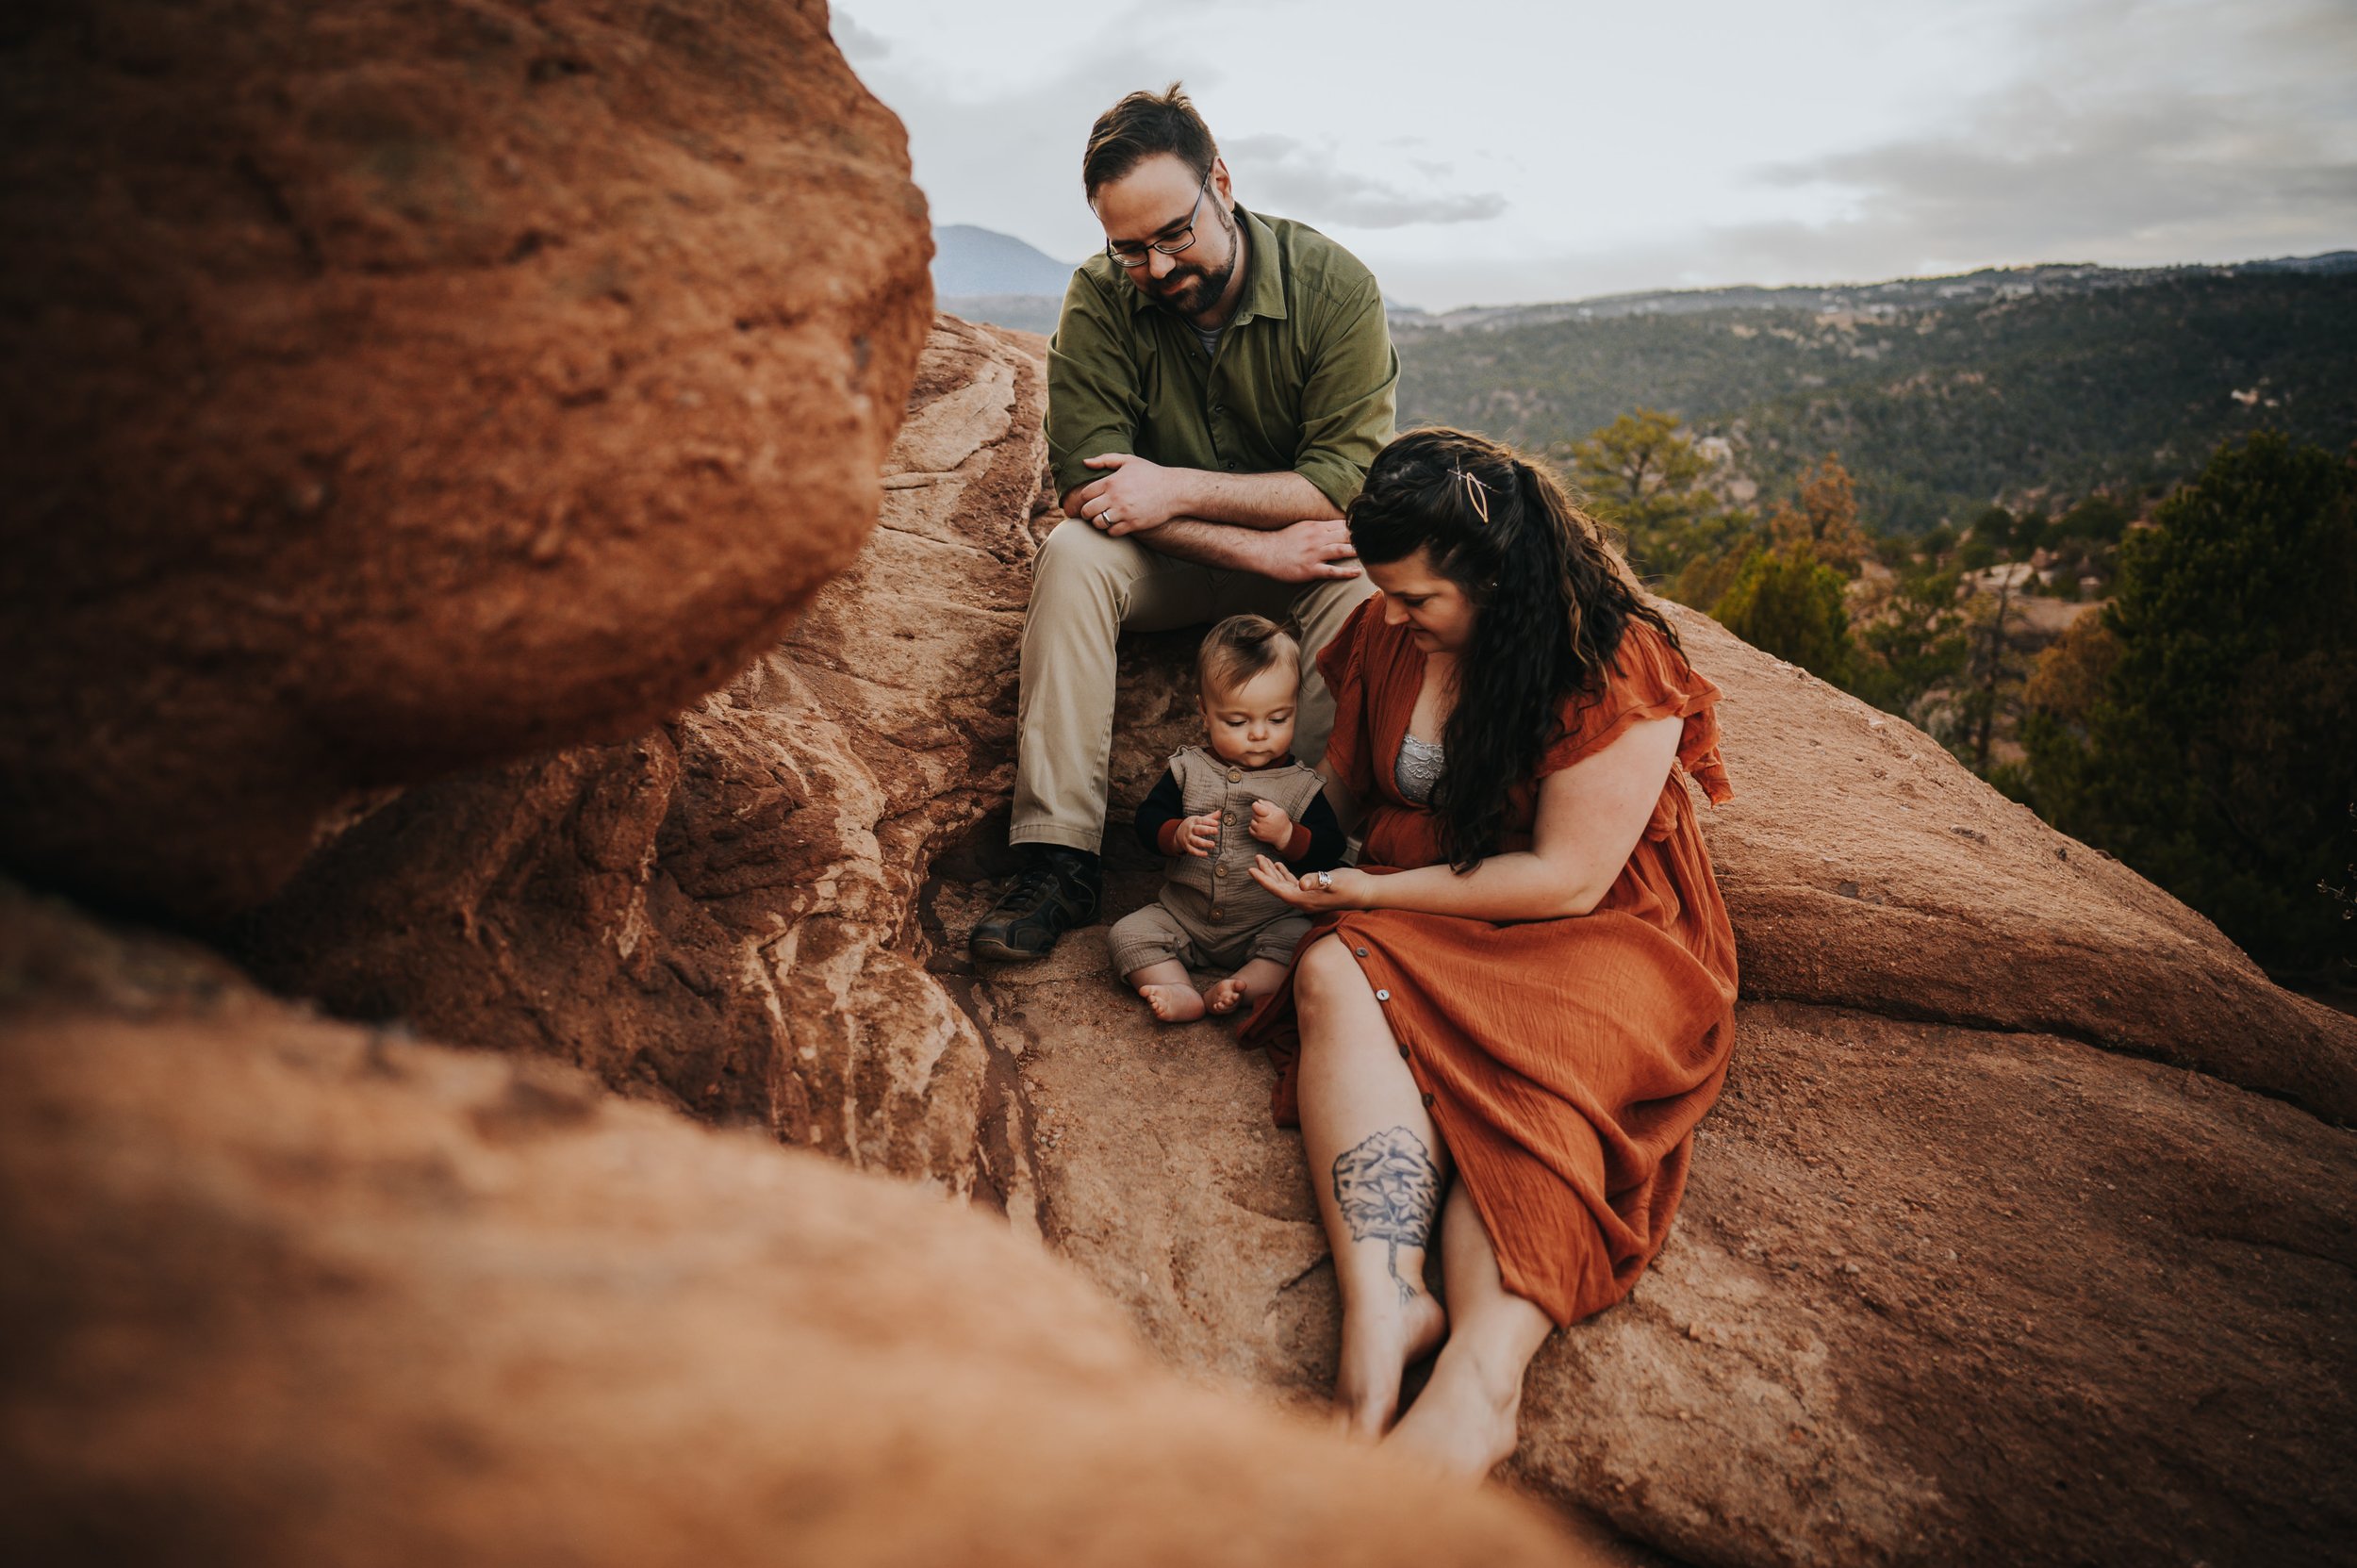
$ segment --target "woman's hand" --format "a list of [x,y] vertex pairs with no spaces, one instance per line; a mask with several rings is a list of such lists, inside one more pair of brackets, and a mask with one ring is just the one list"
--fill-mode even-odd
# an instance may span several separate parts
[[1257,856],[1249,873],[1257,883],[1288,904],[1306,913],[1316,914],[1375,908],[1377,878],[1355,868],[1342,867],[1297,878],[1288,867],[1265,855]]

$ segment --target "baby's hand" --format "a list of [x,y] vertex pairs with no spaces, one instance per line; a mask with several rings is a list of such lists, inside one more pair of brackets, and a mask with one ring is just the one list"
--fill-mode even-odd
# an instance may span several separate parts
[[1177,836],[1181,852],[1197,857],[1207,857],[1217,845],[1220,823],[1218,812],[1211,812],[1181,819]]
[[1294,832],[1294,824],[1285,812],[1268,801],[1256,801],[1252,807],[1252,820],[1248,831],[1251,836],[1281,851],[1290,844]]

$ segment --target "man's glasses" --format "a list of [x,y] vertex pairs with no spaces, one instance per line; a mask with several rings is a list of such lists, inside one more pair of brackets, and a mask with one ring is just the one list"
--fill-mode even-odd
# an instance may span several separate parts
[[1188,249],[1195,241],[1195,219],[1208,190],[1208,171],[1185,225],[1173,237],[1149,242],[1108,242],[1105,248],[1107,256],[1124,267],[1133,269],[1146,266],[1149,259],[1149,251],[1166,255],[1177,255]]

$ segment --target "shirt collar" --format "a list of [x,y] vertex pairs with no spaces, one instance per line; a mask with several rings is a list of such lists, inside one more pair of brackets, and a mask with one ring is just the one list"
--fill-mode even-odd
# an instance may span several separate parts
[[[1275,261],[1280,243],[1268,223],[1237,203],[1232,211],[1245,235],[1246,276],[1236,312],[1226,325],[1230,327],[1256,317],[1286,318],[1287,313],[1281,266]],[[1155,302],[1126,280],[1133,314],[1159,308]]]

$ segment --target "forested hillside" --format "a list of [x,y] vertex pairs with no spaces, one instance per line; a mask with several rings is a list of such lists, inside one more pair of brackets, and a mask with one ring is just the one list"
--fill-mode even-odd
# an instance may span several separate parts
[[2019,297],[1945,298],[1920,286],[1889,302],[1857,289],[1845,308],[1805,292],[1800,305],[1558,306],[1492,314],[1470,326],[1409,315],[1394,320],[1402,366],[1401,423],[1454,422],[1557,455],[1620,415],[1643,405],[1676,413],[1697,436],[1728,438],[1733,473],[1780,493],[1824,453],[1838,452],[1856,482],[1860,513],[1877,530],[1921,532],[1946,520],[1961,526],[1990,503],[2068,503],[2102,487],[2122,493],[2159,488],[2197,471],[2221,442],[2267,427],[2338,451],[2357,437],[2357,272],[2188,269],[2137,282],[2041,287]]

